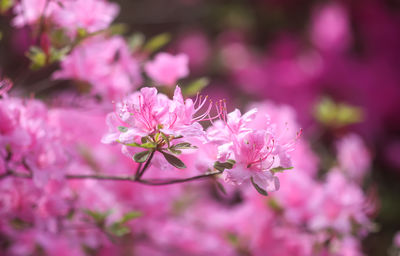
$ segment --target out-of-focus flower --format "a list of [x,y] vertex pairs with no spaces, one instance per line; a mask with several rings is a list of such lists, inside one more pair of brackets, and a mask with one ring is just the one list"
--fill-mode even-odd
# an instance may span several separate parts
[[75,36],[78,29],[85,29],[89,34],[107,28],[118,14],[119,10],[119,6],[114,3],[110,3],[105,0],[63,0],[60,8],[55,9],[52,15],[53,21],[59,26],[66,29],[70,33]]
[[179,54],[175,56],[168,53],[160,53],[155,56],[154,60],[146,63],[144,68],[147,74],[150,78],[156,82],[156,85],[175,86],[178,79],[186,77],[189,73],[188,65],[189,61],[188,57],[184,54]]
[[186,54],[190,60],[189,65],[191,69],[198,70],[204,67],[208,58],[210,57],[210,46],[208,41],[206,37],[203,33],[199,32],[193,32],[186,35],[178,41],[177,50],[182,53]]
[[60,8],[56,1],[42,0],[20,0],[14,7],[14,12],[16,16],[13,20],[13,25],[17,27],[22,27],[25,25],[30,25],[38,21],[42,17],[48,17],[52,14],[54,10]]
[[22,27],[25,25],[31,25],[37,23],[41,18],[50,19],[59,27],[63,28],[72,36],[76,36],[76,34],[79,29],[83,29],[87,32],[92,33],[107,28],[115,18],[119,11],[119,6],[114,3],[110,3],[105,0],[23,0],[17,3],[14,8],[16,15],[13,21],[13,24],[18,27]]
[[84,81],[91,84],[91,94],[97,94],[107,99],[119,99],[135,89],[141,82],[141,78],[139,70],[139,64],[131,55],[125,41],[120,37],[116,36],[109,38],[99,36],[86,40],[73,50],[61,63],[61,70],[54,74],[54,79],[73,79],[79,81]]
[[364,144],[362,138],[355,134],[350,134],[339,140],[337,144],[338,158],[340,168],[346,172],[349,176],[358,181],[362,181],[363,178],[368,170],[370,166],[371,160],[370,154],[368,150]]
[[349,44],[351,40],[350,30],[350,26],[345,7],[340,4],[341,3],[333,3],[327,4],[316,9],[312,19],[311,38],[312,42],[319,48],[323,50],[337,51],[341,51],[345,49]]
[[[316,230],[331,228],[343,234],[351,234],[351,232],[355,232],[357,234],[362,234],[370,228],[370,222],[364,211],[365,201],[361,188],[357,184],[347,180],[343,174],[338,170],[332,169],[327,177],[327,182],[321,185],[317,191],[312,194],[312,198],[309,206],[313,215],[308,224],[311,229]],[[355,227],[359,227],[360,228],[352,229]],[[337,192],[341,190],[341,194]]]

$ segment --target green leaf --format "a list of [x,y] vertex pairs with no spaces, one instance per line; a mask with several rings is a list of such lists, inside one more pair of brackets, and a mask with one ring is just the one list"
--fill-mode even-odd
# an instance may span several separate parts
[[156,148],[157,145],[152,142],[147,142],[142,144],[141,143],[140,147],[150,149]]
[[121,143],[124,145],[134,147],[141,147],[141,145],[137,143],[133,142],[134,143]]
[[269,170],[273,173],[282,172],[286,170],[290,170],[294,168],[293,167],[289,167],[285,168],[286,167],[278,166],[280,167],[276,167]]
[[107,30],[109,34],[114,35],[121,35],[125,33],[128,29],[128,26],[126,24],[122,23],[118,23],[116,24],[112,24]]
[[266,190],[265,190],[255,183],[253,177],[251,177],[251,182],[253,186],[254,186],[258,193],[259,192],[261,195],[268,196],[268,194]]
[[67,46],[67,47],[62,48],[60,49],[56,49],[52,47],[50,50],[49,62],[51,63],[62,60],[66,55],[70,52],[71,48]]
[[130,227],[127,227],[118,222],[114,223],[108,227],[108,231],[112,234],[118,237],[121,237],[130,233],[132,231],[128,228]]
[[226,169],[232,169],[234,165],[236,162],[233,160],[230,159],[225,162],[221,163],[222,162],[216,161],[214,164],[214,168],[220,171],[224,171]]
[[41,68],[45,66],[46,65],[47,57],[46,55],[41,48],[34,46],[32,46],[26,55],[30,60],[31,62],[30,67],[32,70],[36,70]]
[[188,97],[196,95],[199,92],[206,87],[209,83],[210,82],[208,78],[204,77],[202,77],[192,82],[187,86],[183,88],[183,92],[182,92],[184,96]]
[[171,38],[170,34],[168,33],[162,33],[152,38],[145,44],[144,49],[146,51],[150,53],[156,52],[157,51],[170,42]]
[[139,211],[131,211],[127,213],[126,213],[121,219],[119,222],[124,224],[125,223],[133,219],[134,219],[138,218],[142,216],[142,213]]
[[151,151],[144,151],[142,152],[136,153],[133,157],[134,161],[140,163],[146,162],[148,159],[151,153]]
[[111,211],[109,210],[104,212],[96,211],[88,209],[84,210],[84,212],[89,216],[93,218],[97,225],[102,225],[104,224],[106,219],[111,213]]
[[123,133],[127,132],[128,130],[128,128],[123,126],[118,126],[118,130]]
[[194,149],[198,148],[196,146],[192,146],[190,143],[186,142],[182,142],[172,146],[171,148],[178,149]]
[[328,98],[324,98],[315,106],[314,111],[314,117],[321,123],[327,126],[333,127],[338,128],[336,127],[341,127],[352,124],[361,122],[364,118],[364,114],[361,108],[354,106],[349,105],[345,103],[339,103],[332,100]]
[[180,150],[178,150],[172,147],[171,148],[167,148],[167,150],[176,155],[179,155],[183,152]]
[[0,13],[4,14],[6,12],[13,6],[14,2],[14,0],[0,0]]
[[177,168],[182,169],[186,168],[186,165],[178,158],[173,155],[169,154],[165,152],[161,151],[161,152],[164,156],[167,161],[173,166]]
[[139,50],[143,45],[145,41],[145,36],[141,33],[134,33],[133,35],[128,38],[128,43],[129,47],[133,53]]
[[236,165],[236,161],[232,159],[228,159],[226,162],[232,165],[232,168],[235,163]]

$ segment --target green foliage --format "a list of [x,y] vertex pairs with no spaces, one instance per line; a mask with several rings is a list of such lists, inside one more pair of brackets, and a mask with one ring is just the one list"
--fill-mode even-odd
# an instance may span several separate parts
[[132,52],[136,52],[136,51],[140,50],[143,45],[145,41],[145,36],[141,33],[135,33],[129,37],[128,40],[128,45]]
[[97,226],[102,227],[105,225],[106,218],[111,214],[111,212],[110,210],[103,212],[87,209],[83,211],[85,213],[93,219]]
[[352,106],[344,103],[336,103],[330,99],[326,98],[320,101],[316,106],[314,110],[314,117],[321,123],[327,126],[336,128],[341,127],[352,124],[361,122],[363,119],[363,112],[361,108]]
[[198,93],[208,85],[210,81],[209,80],[208,78],[204,77],[192,81],[189,85],[188,85],[182,89],[182,94],[187,97],[190,97],[195,95]]
[[146,162],[149,158],[151,153],[151,151],[145,151],[137,153],[133,156],[133,160],[138,163],[142,163]]
[[178,158],[171,154],[169,154],[163,151],[161,151],[161,152],[166,160],[173,166],[179,169],[185,169],[186,167],[186,165]]
[[192,146],[190,143],[186,142],[181,142],[183,143],[179,143],[172,146],[171,148],[178,149],[194,149],[198,148],[196,146]]
[[41,68],[45,66],[47,62],[47,57],[45,53],[41,48],[34,46],[32,46],[26,55],[30,60],[31,62],[30,67],[32,70],[36,70]]
[[286,170],[290,170],[294,168],[293,167],[289,167],[285,168],[281,166],[273,168],[270,170],[272,173],[282,172]]
[[106,229],[112,234],[118,237],[120,237],[126,235],[130,233],[130,228],[125,225],[128,221],[135,219],[142,216],[142,213],[138,211],[131,211],[127,213],[120,219],[120,220],[113,223]]
[[232,169],[234,165],[236,162],[233,160],[229,159],[225,162],[221,162],[217,161],[214,163],[214,167],[216,170],[223,171],[226,169]]
[[9,10],[13,5],[14,4],[14,0],[0,0],[0,13],[3,14]]
[[149,53],[153,53],[159,50],[171,41],[171,35],[168,33],[164,33],[157,35],[149,40],[145,45],[144,48],[145,51]]
[[60,49],[56,49],[52,47],[50,49],[49,63],[51,63],[62,60],[66,55],[70,52],[71,48],[67,46]]

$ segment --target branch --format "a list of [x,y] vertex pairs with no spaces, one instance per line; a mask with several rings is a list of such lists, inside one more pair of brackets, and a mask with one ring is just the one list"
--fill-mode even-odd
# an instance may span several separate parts
[[[160,185],[166,185],[187,182],[205,178],[214,176],[222,173],[224,171],[214,171],[203,174],[187,178],[179,179],[151,179],[147,180],[139,179],[133,176],[114,176],[110,175],[90,174],[66,174],[64,177],[71,180],[76,179],[89,179],[99,180],[122,181],[128,181],[135,182],[147,185],[159,186]],[[20,173],[10,170],[0,176],[0,180],[7,177],[14,177],[18,178],[33,179],[31,174]]]
[[171,179],[167,180],[157,179],[141,180],[137,180],[137,182],[148,185],[152,185],[156,186],[161,185],[166,185],[180,183],[196,180],[214,176],[222,173],[224,171],[212,171],[214,172],[209,172],[204,174],[191,177],[187,178],[179,179]]

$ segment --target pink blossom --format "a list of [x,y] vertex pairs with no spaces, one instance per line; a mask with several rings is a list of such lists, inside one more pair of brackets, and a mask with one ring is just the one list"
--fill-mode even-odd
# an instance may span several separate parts
[[179,52],[186,54],[190,60],[189,65],[192,68],[198,70],[204,67],[207,61],[210,56],[210,46],[207,37],[203,33],[199,32],[191,32],[179,40],[178,39],[178,44],[177,48]]
[[251,180],[259,186],[268,192],[279,190],[279,179],[269,171],[274,164],[274,159],[273,155],[274,145],[273,137],[265,131],[254,131],[249,133],[243,133],[236,137],[233,143],[233,157],[236,163],[233,169],[227,171],[227,180],[237,184],[242,184],[243,182]]
[[[206,98],[197,107],[191,99],[183,100],[180,88],[176,87],[173,100],[168,99],[166,95],[162,94],[158,94],[156,88],[149,88],[145,87],[138,92],[132,94],[127,97],[121,102],[117,103],[115,113],[111,113],[108,118],[108,123],[110,128],[111,134],[106,135],[105,142],[109,142],[108,136],[112,139],[116,137],[115,133],[119,133],[119,141],[126,143],[134,142],[138,138],[152,134],[158,131],[162,131],[169,135],[189,137],[200,136],[204,135],[203,127],[197,121],[208,120],[211,104],[204,114],[196,117],[195,114],[199,112],[206,102]],[[125,124],[128,128],[126,132],[117,131],[115,128],[116,123]]]
[[[123,144],[122,148],[122,152],[129,157],[144,150],[139,147],[133,145],[141,144],[142,138],[148,137],[154,139],[161,134],[168,136],[169,140],[173,145],[181,142],[190,143],[201,141],[206,143],[206,134],[202,126],[199,122],[212,120],[218,116],[210,116],[210,112],[213,105],[206,99],[198,99],[194,102],[190,99],[183,100],[180,88],[176,87],[172,101],[165,95],[157,92],[155,88],[144,87],[138,92],[131,94],[116,104],[116,111],[109,114],[107,120],[109,131],[102,139],[103,143],[109,143],[118,142]],[[157,167],[163,169],[171,167],[161,154],[156,153],[152,163]],[[189,153],[194,150],[187,149],[184,153]]]
[[188,64],[189,61],[187,56],[184,54],[179,54],[175,56],[168,53],[160,53],[155,56],[154,60],[146,63],[144,68],[148,76],[155,81],[157,85],[175,86],[178,79],[186,77],[189,73]]
[[281,187],[279,193],[273,194],[276,198],[278,205],[284,209],[284,215],[287,220],[291,223],[295,223],[301,225],[307,222],[314,216],[314,212],[309,208],[310,200],[310,196],[311,196],[319,191],[319,184],[314,180],[304,171],[296,167],[294,171],[289,173],[284,173],[280,175]]
[[347,14],[345,7],[338,3],[330,3],[317,9],[313,15],[311,33],[311,38],[314,44],[319,48],[323,50],[330,50],[337,51],[344,50],[349,44],[351,40],[350,30],[350,26]]
[[85,29],[88,33],[92,33],[107,28],[111,23],[117,15],[119,11],[119,6],[114,3],[110,3],[105,0],[64,0],[62,3],[62,7],[55,9],[52,15],[54,21],[57,25],[66,29],[70,33],[74,36],[78,29]]
[[227,181],[239,184],[251,181],[266,191],[274,191],[279,189],[279,179],[270,170],[277,167],[282,168],[291,168],[292,165],[289,153],[294,149],[294,143],[297,136],[292,138],[292,140],[280,140],[274,128],[274,124],[267,122],[264,127],[256,129],[251,128],[257,113],[257,109],[252,109],[242,116],[238,109],[222,117],[223,121],[214,122],[213,126],[207,130],[207,135],[210,140],[220,144],[219,149],[218,158],[222,161],[226,161],[231,158],[236,161],[234,168],[226,171],[226,177]]
[[2,79],[4,80],[0,81],[0,96],[4,95],[12,88],[13,84],[9,79]]
[[37,186],[42,186],[51,178],[61,179],[63,176],[63,170],[66,160],[57,132],[50,129],[48,122],[48,113],[45,105],[39,101],[33,100],[24,100],[10,98],[0,100],[0,149],[3,153],[6,146],[9,152],[1,154],[10,154],[13,165],[9,168],[19,168],[28,166],[33,175],[33,178]]
[[362,140],[362,138],[355,134],[350,134],[338,141],[337,146],[339,166],[351,177],[358,181],[362,181],[363,178],[367,172],[371,162],[371,157],[369,152]]
[[[344,234],[350,234],[352,231],[353,223],[357,223],[364,229],[368,229],[370,225],[369,221],[364,210],[366,204],[364,196],[361,189],[354,183],[348,181],[339,170],[332,169],[328,175],[326,184],[324,184],[313,194],[310,200],[310,208],[314,215],[309,223],[309,227],[314,230],[318,230],[328,228],[332,228]],[[365,230],[354,230],[359,234]]]
[[77,29],[85,29],[87,32],[92,33],[107,28],[115,18],[119,11],[119,6],[114,3],[110,3],[105,0],[40,0],[23,0],[15,5],[14,10],[16,16],[13,21],[13,24],[18,27],[21,27],[25,25],[32,25],[38,22],[41,17],[49,19],[58,26],[64,28],[72,36],[76,36]]
[[14,12],[16,16],[13,20],[13,25],[17,27],[22,27],[25,25],[31,25],[38,21],[41,16],[48,17],[51,15],[54,10],[60,8],[56,1],[42,0],[20,0],[14,7]]
[[84,81],[90,83],[92,94],[97,94],[108,99],[118,99],[122,97],[135,89],[141,82],[138,62],[132,57],[126,44],[123,38],[116,36],[109,38],[98,36],[86,40],[71,52],[61,63],[61,70],[54,74],[54,79],[73,79],[79,81]]

